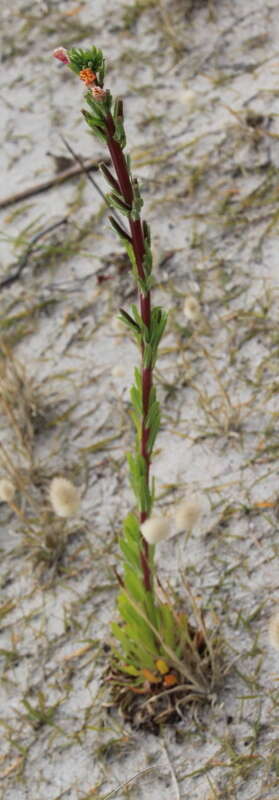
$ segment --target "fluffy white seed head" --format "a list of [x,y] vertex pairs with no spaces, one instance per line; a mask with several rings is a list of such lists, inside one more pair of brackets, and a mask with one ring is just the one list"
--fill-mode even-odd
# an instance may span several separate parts
[[189,89],[182,89],[179,93],[178,98],[179,102],[185,107],[188,113],[190,113],[194,111],[197,105],[197,97],[196,93]]
[[175,513],[175,522],[177,531],[185,530],[189,533],[191,531],[199,519],[201,515],[201,508],[196,498],[191,498],[193,499],[186,500],[177,506]]
[[269,639],[270,643],[275,649],[279,650],[279,609],[271,618],[269,622]]
[[194,322],[198,320],[200,316],[201,311],[199,302],[198,302],[197,298],[194,297],[189,295],[185,300],[183,308],[183,312],[186,317]]
[[125,372],[122,366],[120,365],[116,365],[112,368],[111,373],[113,377],[121,377],[125,375]]
[[170,524],[169,520],[161,517],[152,516],[146,520],[140,527],[141,532],[145,540],[150,544],[156,544],[168,538],[170,533]]
[[49,490],[49,498],[53,509],[58,516],[67,518],[74,515],[78,510],[80,503],[80,492],[69,480],[63,477],[56,477],[51,482]]
[[8,503],[12,501],[14,497],[15,491],[15,487],[13,483],[9,480],[7,479],[1,479],[0,482],[0,501]]

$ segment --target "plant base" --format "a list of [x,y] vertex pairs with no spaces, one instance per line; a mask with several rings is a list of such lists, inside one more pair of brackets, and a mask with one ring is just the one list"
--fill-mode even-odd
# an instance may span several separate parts
[[215,696],[214,689],[218,681],[216,671],[216,660],[212,661],[213,650],[211,646],[210,653],[204,642],[202,649],[196,653],[200,659],[200,668],[197,672],[197,680],[196,685],[173,669],[171,675],[173,685],[166,685],[166,677],[155,683],[150,683],[147,679],[142,686],[136,686],[133,678],[122,673],[112,664],[107,671],[105,681],[110,684],[112,698],[109,707],[118,707],[122,712],[125,722],[129,722],[133,728],[146,730],[156,735],[160,730],[161,725],[178,722],[185,718],[186,710],[202,704],[212,702]]

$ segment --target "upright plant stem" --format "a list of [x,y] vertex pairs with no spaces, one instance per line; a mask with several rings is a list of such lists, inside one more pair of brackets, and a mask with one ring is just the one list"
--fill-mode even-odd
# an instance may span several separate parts
[[[133,189],[125,157],[119,144],[114,137],[115,131],[114,120],[110,114],[106,117],[107,137],[107,143],[121,192],[125,203],[132,208],[134,197]],[[142,404],[143,410],[141,432],[141,454],[144,460],[146,469],[146,485],[149,491],[149,477],[150,459],[148,449],[149,428],[146,423],[148,414],[150,393],[152,386],[152,367],[144,367],[144,343],[142,349]],[[129,220],[132,244],[139,277],[145,279],[143,261],[145,253],[144,237],[141,218],[133,219],[131,212]],[[152,591],[152,575],[149,560],[149,550],[147,541],[143,539],[143,548],[141,554],[144,585],[147,591]],[[140,312],[142,321],[149,331],[151,320],[151,304],[150,291],[145,294],[139,293]],[[140,523],[144,522],[148,516],[147,512],[140,509]]]

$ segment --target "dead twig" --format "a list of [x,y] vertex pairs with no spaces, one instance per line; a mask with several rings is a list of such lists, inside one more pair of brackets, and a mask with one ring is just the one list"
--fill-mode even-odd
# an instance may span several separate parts
[[164,754],[167,761],[170,772],[172,777],[174,790],[175,794],[175,798],[172,799],[174,800],[181,800],[181,796],[177,779],[174,769],[171,762],[167,748],[165,744],[166,743],[161,742],[161,746]]
[[25,251],[18,261],[11,265],[15,270],[12,273],[3,279],[0,283],[0,290],[9,286],[17,280],[18,280],[22,272],[28,261],[28,259],[32,252],[37,242],[47,234],[54,230],[60,226],[65,224],[66,225],[68,221],[67,216],[61,220],[55,223],[43,230],[35,234],[31,239]]
[[94,161],[90,160],[71,167],[57,174],[48,180],[41,183],[36,186],[29,187],[22,191],[9,196],[1,200],[0,201],[0,209],[10,206],[36,194],[44,192],[53,187],[55,187],[71,178],[79,175],[83,173],[87,173],[99,169],[99,164],[95,159]]
[[149,767],[139,771],[133,776],[129,779],[120,785],[104,796],[103,796],[102,800],[108,800],[116,794],[117,794],[119,790],[125,787],[125,788],[135,780],[139,777],[152,771],[157,768],[154,766],[150,766],[152,767]]

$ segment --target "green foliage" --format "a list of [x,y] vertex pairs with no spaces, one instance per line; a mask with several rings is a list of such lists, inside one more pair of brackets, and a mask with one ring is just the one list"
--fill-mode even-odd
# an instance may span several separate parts
[[71,48],[69,51],[70,65],[71,70],[78,74],[82,70],[88,68],[92,69],[98,76],[100,86],[102,87],[105,73],[105,61],[102,52],[94,46],[89,50],[84,50],[76,48]]
[[[120,188],[118,182],[104,163],[99,164],[99,168],[103,175],[106,180],[113,189],[119,194],[120,194]],[[116,231],[121,237],[121,234],[125,236],[125,232],[120,228],[122,227],[118,226],[118,230],[116,227]],[[110,222],[112,218],[110,218]]]
[[135,455],[127,454],[129,470],[129,476],[131,487],[132,488],[141,513],[150,514],[152,509],[153,497],[147,482],[147,466],[144,457],[139,453]]
[[[141,425],[143,412],[142,381],[140,370],[136,368],[135,371],[135,380],[134,384],[131,388],[130,395],[132,407],[131,415],[135,426],[137,437],[137,443],[139,448],[141,433]],[[154,385],[150,390],[148,410],[146,418],[146,426],[148,430],[148,450],[150,456],[160,427],[160,405],[157,399]]]
[[110,113],[112,102],[112,98],[111,94],[109,90],[107,90],[104,97],[100,100],[95,99],[90,91],[87,92],[85,96],[86,101],[92,110],[94,116],[100,120],[105,121],[108,113]]
[[82,110],[82,113],[87,123],[96,137],[98,139],[103,142],[106,142],[106,134],[105,127],[99,119],[95,117],[86,110]]
[[126,136],[123,121],[123,104],[121,98],[116,98],[114,105],[113,114],[113,118],[115,129],[114,138],[120,146],[122,150],[126,147]]
[[131,215],[131,219],[135,221],[139,219],[140,217],[141,209],[144,203],[144,202],[141,196],[137,180],[133,179],[132,181],[133,193],[134,198],[132,211]]
[[120,309],[118,317],[130,330],[133,336],[134,340],[136,344],[140,345],[141,339],[141,331],[139,326],[136,320],[124,309]]
[[[120,548],[124,557],[124,589],[119,593],[118,602],[118,609],[125,626],[119,626],[113,622],[112,628],[114,635],[121,645],[128,663],[130,674],[134,674],[133,669],[138,670],[146,666],[152,668],[156,652],[156,645],[153,634],[141,613],[135,610],[134,604],[138,604],[140,609],[154,618],[153,603],[153,593],[145,591],[142,580],[141,561],[142,540],[138,520],[134,514],[129,514],[123,523],[123,535],[120,541]],[[123,656],[115,651],[120,663]]]
[[152,387],[149,400],[149,405],[146,423],[149,432],[148,439],[148,450],[150,455],[151,455],[154,445],[160,426],[160,405],[156,397],[156,391],[154,387]]
[[107,200],[110,206],[114,207],[115,208],[128,217],[132,216],[131,215],[131,206],[128,205],[122,198],[122,197],[115,192],[111,193],[107,195]]
[[83,115],[87,123],[96,137],[102,141],[106,142],[107,138],[106,118],[111,109],[112,98],[109,91],[106,92],[105,98],[100,101],[94,99],[90,91],[86,93],[86,101],[91,110],[82,110]]
[[[154,590],[147,592],[143,585],[141,564],[143,545],[138,519],[131,512],[125,519],[123,527],[123,534],[120,540],[120,547],[124,561],[124,569],[123,584],[118,597],[118,609],[122,624],[112,623],[112,630],[113,634],[121,648],[114,647],[113,653],[119,670],[138,678],[137,684],[142,683],[145,678],[144,670],[148,670],[158,674],[158,659],[167,659],[165,671],[172,667],[177,667],[178,655],[182,652],[188,634],[187,619],[185,615],[175,616],[171,604],[164,603],[158,599]],[[154,546],[151,546],[149,555],[152,573],[154,577]]]
[[151,358],[150,365],[153,369],[156,363],[158,347],[164,332],[166,326],[167,320],[167,312],[163,311],[160,307],[156,307],[152,309],[150,332],[150,339],[149,343],[151,351]]

